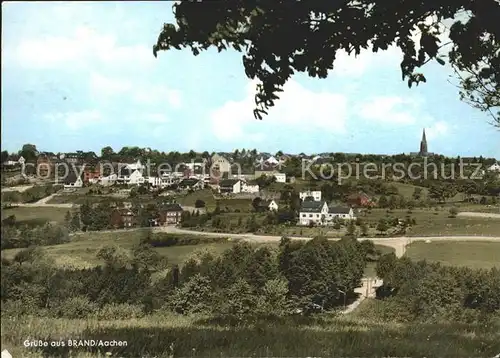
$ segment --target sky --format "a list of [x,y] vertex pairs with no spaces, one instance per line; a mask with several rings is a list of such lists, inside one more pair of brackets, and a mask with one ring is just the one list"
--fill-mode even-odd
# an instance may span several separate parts
[[419,151],[422,128],[426,128],[429,151],[449,156],[483,156],[500,158],[500,132],[490,125],[488,116],[460,101],[456,88],[448,81],[452,70],[431,62],[423,68],[428,82],[411,89],[401,79],[400,67],[401,53],[395,47],[377,54],[367,51],[354,58],[338,52],[334,69],[326,79],[314,79],[302,74],[294,76],[286,85],[280,99],[262,121],[253,118],[255,85],[245,75],[240,53],[232,50],[220,53],[212,49],[195,57],[189,50],[162,52],[154,59],[152,48],[165,22],[174,22],[171,2],[45,2],[2,2],[2,55],[1,80],[2,150],[18,151],[24,143],[33,143],[42,151],[65,152],[80,150],[99,152],[108,145],[117,151],[124,146],[148,147],[162,151],[230,151],[243,148],[272,152],[307,153],[335,152],[393,154]]

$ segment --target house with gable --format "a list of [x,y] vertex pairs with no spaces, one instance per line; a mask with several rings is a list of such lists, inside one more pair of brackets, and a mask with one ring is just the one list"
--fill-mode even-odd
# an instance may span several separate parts
[[361,192],[362,193],[355,194],[351,194],[347,199],[347,203],[352,206],[357,207],[370,207],[375,206],[375,204],[370,197],[366,194]]
[[69,173],[64,180],[64,187],[65,189],[78,188],[82,188],[84,183],[84,177],[83,173],[79,175],[73,171],[70,171]]
[[322,196],[322,192],[320,191],[311,191],[307,190],[309,191],[300,192],[299,194],[299,198],[304,201],[307,199],[305,198],[313,198],[313,201],[321,201]]
[[327,222],[330,222],[336,219],[351,220],[355,219],[356,218],[354,214],[354,212],[352,208],[337,206],[330,206],[328,209]]
[[168,204],[163,204],[158,213],[158,219],[156,220],[158,224],[162,226],[175,225],[179,224],[181,222],[182,214],[184,210],[178,203],[172,203]]
[[302,202],[301,208],[299,210],[299,225],[309,225],[312,223],[315,225],[330,225],[335,219],[348,220],[352,220],[356,219],[353,209],[348,207],[330,206],[324,201],[307,200]]
[[495,163],[489,167],[488,168],[487,170],[491,172],[500,172],[500,165],[499,163]]
[[231,162],[223,156],[216,153],[211,158],[211,169],[222,173],[229,173],[231,170]]
[[117,181],[124,184],[133,185],[144,184],[145,180],[142,173],[144,168],[139,159],[137,162],[131,163],[125,165],[120,167],[119,170]]
[[137,219],[134,213],[130,209],[126,208],[122,208],[120,209],[116,209],[111,212],[110,221],[110,226],[116,229],[123,228],[129,228],[135,226],[137,222]]
[[241,180],[235,179],[224,179],[226,180],[221,180],[219,184],[219,192],[222,194],[237,194],[241,192],[242,184]]
[[260,210],[265,211],[278,211],[279,207],[276,201],[272,199],[268,200],[262,200],[259,202],[259,206]]
[[183,179],[183,180],[179,182],[178,187],[185,190],[199,190],[204,188],[204,181],[196,178],[189,178],[187,179]]
[[329,210],[326,201],[303,201],[301,206],[299,210],[299,225],[309,225],[312,223],[315,225],[324,225],[328,217]]

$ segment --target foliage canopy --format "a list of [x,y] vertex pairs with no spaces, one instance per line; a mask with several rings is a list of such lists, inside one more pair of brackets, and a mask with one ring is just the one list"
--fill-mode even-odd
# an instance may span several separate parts
[[[446,57],[459,78],[461,99],[492,115],[496,126],[500,126],[500,112],[494,114],[493,109],[500,107],[500,53],[498,20],[500,16],[500,6],[497,0],[404,0],[386,1],[364,0],[351,1],[333,0],[329,1],[311,0],[294,1],[288,0],[260,0],[200,1],[183,1],[173,6],[177,24],[165,23],[153,51],[155,57],[160,50],[190,48],[194,55],[213,46],[220,51],[231,48],[243,53],[243,63],[247,77],[258,80],[254,116],[260,120],[274,104],[285,83],[294,73],[305,72],[312,77],[326,78],[333,67],[338,49],[357,56],[364,49],[371,49],[374,53],[394,45],[402,51],[401,71],[403,80],[407,80],[409,86],[426,81],[425,76],[417,70],[432,59],[444,65]],[[444,31],[443,20],[453,19],[454,23],[449,30],[450,43],[441,44],[439,37]]]

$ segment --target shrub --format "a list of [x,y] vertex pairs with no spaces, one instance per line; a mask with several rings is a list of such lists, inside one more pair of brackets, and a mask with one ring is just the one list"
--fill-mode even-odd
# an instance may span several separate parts
[[75,296],[61,301],[54,305],[51,310],[54,315],[65,318],[74,319],[86,318],[94,314],[98,311],[98,307],[95,303],[90,301],[87,297],[83,296]]
[[198,198],[195,202],[195,208],[204,208],[206,204],[205,203],[203,200],[199,199]]
[[40,316],[41,313],[36,300],[31,299],[31,297],[24,297],[19,299],[13,300],[7,300],[2,303],[2,316],[11,317],[18,317],[26,315],[33,315]]
[[246,315],[254,313],[258,302],[252,291],[251,287],[245,280],[240,278],[232,285],[227,289],[221,292],[216,303],[216,313],[222,316],[227,316],[241,318]]
[[259,314],[275,316],[283,316],[289,314],[291,309],[291,303],[288,298],[288,281],[285,279],[281,279],[273,279],[266,282],[262,290],[262,294],[257,298],[257,311]]
[[169,299],[168,306],[176,312],[181,314],[196,313],[203,313],[210,310],[212,299],[212,290],[210,280],[206,277],[198,274],[193,277],[181,287],[176,289]]
[[450,215],[451,218],[455,218],[456,217],[458,213],[458,209],[455,207],[451,207],[449,211]]

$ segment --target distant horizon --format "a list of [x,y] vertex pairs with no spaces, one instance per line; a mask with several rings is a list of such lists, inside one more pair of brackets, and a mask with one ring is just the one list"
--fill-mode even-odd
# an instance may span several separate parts
[[[356,155],[368,156],[366,155],[383,156],[393,156],[400,155],[413,156],[411,155],[419,152],[411,152],[385,153],[342,152],[335,151],[313,152],[304,151],[298,152],[290,152],[280,149],[272,151],[261,150],[258,148],[236,148],[232,150],[196,150],[192,149],[188,150],[172,150],[166,151],[150,147],[128,146],[123,146],[119,148],[112,148],[116,155],[123,148],[135,148],[156,150],[166,154],[176,152],[183,154],[188,153],[192,150],[197,153],[201,153],[208,152],[209,154],[216,153],[234,153],[235,149],[241,152],[244,149],[247,151],[257,150],[257,155],[262,154],[269,154],[273,156],[280,150],[285,155],[298,155],[302,153],[309,156],[324,154],[341,154],[353,156]],[[56,155],[72,153],[76,153],[81,150],[84,153],[94,152],[99,157],[101,157],[101,149],[107,146],[102,147],[98,150],[88,150],[80,149],[65,151],[61,151],[45,150],[40,148],[34,143],[24,143],[27,144],[33,144],[36,146],[39,153],[52,153]],[[494,159],[500,162],[500,157],[489,156],[480,154],[478,155],[446,155],[438,153],[429,152],[429,156],[437,155],[438,156],[443,156],[447,158],[455,158],[459,157],[464,158],[478,158],[482,157],[485,159]],[[17,155],[21,150],[21,148],[13,151],[8,151],[10,155]],[[2,151],[8,149],[2,148]]]

